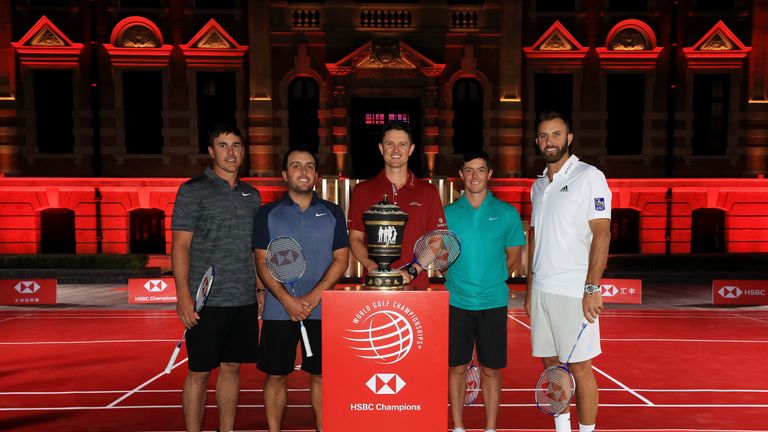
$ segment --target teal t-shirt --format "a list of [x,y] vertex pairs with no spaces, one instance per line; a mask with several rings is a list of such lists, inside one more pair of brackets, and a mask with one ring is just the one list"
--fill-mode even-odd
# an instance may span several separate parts
[[508,306],[508,289],[506,282],[508,275],[506,264],[506,247],[522,246],[526,243],[520,217],[515,207],[496,198],[489,192],[480,207],[475,209],[464,196],[445,208],[448,229],[453,230],[459,237],[461,244],[461,255],[446,273],[446,286],[450,293],[450,305],[469,310],[481,310]]

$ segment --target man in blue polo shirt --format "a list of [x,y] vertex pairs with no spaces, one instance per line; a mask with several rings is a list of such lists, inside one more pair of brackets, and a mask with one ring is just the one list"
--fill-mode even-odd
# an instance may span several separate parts
[[509,290],[506,281],[519,267],[525,238],[520,217],[515,207],[495,198],[488,189],[488,182],[494,172],[490,168],[490,157],[482,150],[466,152],[459,174],[465,185],[464,195],[445,208],[448,228],[456,233],[461,241],[462,253],[446,274],[446,286],[450,293],[449,328],[449,399],[455,432],[463,432],[463,402],[466,389],[466,372],[475,348],[482,375],[481,385],[486,417],[486,431],[495,431],[501,388],[500,369],[506,367],[507,336],[506,327]]
[[[319,198],[314,191],[317,174],[317,160],[313,153],[302,149],[291,149],[284,155],[282,175],[289,189],[283,198],[261,208],[255,217],[253,237],[257,273],[267,289],[263,313],[263,322],[257,367],[266,374],[264,385],[265,409],[270,432],[280,431],[287,400],[287,376],[294,368],[297,345],[301,339],[299,321],[303,320],[307,330],[313,356],[308,358],[302,344],[302,370],[311,374],[310,397],[316,419],[316,429],[321,431],[321,368],[322,360],[321,337],[321,291],[333,288],[348,266],[349,248],[344,213],[337,205]],[[300,279],[294,283],[291,291],[271,276],[266,263],[266,250],[271,239],[279,236],[289,236],[298,242],[306,259],[306,270]]]

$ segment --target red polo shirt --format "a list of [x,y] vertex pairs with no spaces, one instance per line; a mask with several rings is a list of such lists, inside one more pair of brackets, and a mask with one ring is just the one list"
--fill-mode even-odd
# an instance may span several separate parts
[[[447,228],[442,203],[437,190],[433,185],[417,179],[413,173],[409,171],[407,180],[404,186],[399,189],[387,178],[384,169],[379,175],[357,185],[352,191],[348,213],[348,229],[365,233],[365,226],[363,220],[363,214],[372,205],[383,200],[383,195],[387,194],[387,200],[396,204],[408,215],[403,238],[403,246],[401,258],[391,264],[392,268],[398,268],[412,260],[414,244],[419,237],[428,231]],[[428,287],[429,283],[426,272],[422,272],[411,284],[413,288],[422,289]]]

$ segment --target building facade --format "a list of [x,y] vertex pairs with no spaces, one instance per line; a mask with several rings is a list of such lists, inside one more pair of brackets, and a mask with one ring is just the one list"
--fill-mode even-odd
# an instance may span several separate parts
[[536,112],[551,107],[570,115],[577,138],[573,151],[604,169],[609,177],[751,177],[768,172],[768,3],[764,0],[685,1],[629,0],[341,1],[150,0],[68,1],[2,0],[0,4],[0,169],[7,176],[187,177],[207,163],[205,130],[218,121],[234,121],[247,133],[250,157],[247,175],[270,176],[279,173],[279,155],[292,145],[316,147],[325,174],[367,179],[380,168],[376,146],[381,123],[396,118],[410,121],[418,148],[411,167],[420,176],[455,176],[458,158],[469,148],[482,147],[497,158],[498,175],[532,177],[542,165],[531,139]]
[[437,183],[446,203],[462,188],[453,182],[464,151],[481,147],[494,157],[493,191],[528,216],[530,180],[545,167],[533,144],[534,120],[539,111],[552,107],[569,116],[576,136],[572,151],[605,172],[615,190],[612,253],[768,252],[768,77],[768,0],[478,0],[362,1],[340,0],[295,1],[197,0],[0,0],[0,178],[0,253],[165,253],[169,247],[173,193],[183,179],[199,174],[208,163],[206,129],[219,122],[235,122],[245,134],[249,157],[242,173],[270,200],[282,193],[281,155],[292,146],[308,146],[317,151],[324,178],[320,194],[343,206],[356,181],[374,176],[383,166],[377,149],[382,123],[397,119],[412,124],[416,146],[409,168]]

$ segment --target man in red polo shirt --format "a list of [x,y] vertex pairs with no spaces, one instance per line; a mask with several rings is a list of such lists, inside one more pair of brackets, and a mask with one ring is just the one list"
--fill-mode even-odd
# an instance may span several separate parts
[[[420,236],[429,231],[446,227],[442,203],[436,188],[430,184],[417,179],[413,173],[408,170],[408,159],[414,150],[410,126],[406,122],[394,121],[384,125],[382,140],[378,147],[384,159],[384,170],[375,177],[357,185],[352,192],[348,214],[349,243],[353,254],[367,272],[373,270],[379,266],[368,255],[363,213],[372,205],[382,200],[386,193],[388,201],[398,205],[408,216],[404,234],[401,259],[393,262],[391,268],[397,268],[411,261],[414,244]],[[405,283],[411,283],[412,287],[418,289],[426,288],[429,283],[427,275],[420,266],[410,266],[402,271]]]

